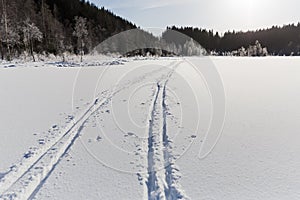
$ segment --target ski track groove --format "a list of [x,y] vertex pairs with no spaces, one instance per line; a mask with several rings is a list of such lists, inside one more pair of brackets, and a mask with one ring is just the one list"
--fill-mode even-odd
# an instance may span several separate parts
[[[34,197],[32,193],[36,194],[37,193],[36,189],[40,186],[42,186],[53,170],[50,169],[45,176],[45,172],[40,173],[42,177],[42,179],[31,193],[22,191],[28,184],[28,179],[22,180],[27,177],[24,177],[32,172],[41,161],[41,167],[39,167],[43,169],[47,167],[42,163],[44,161],[41,159],[47,159],[47,155],[52,158],[51,152],[57,145],[61,144],[63,139],[64,140],[67,136],[70,140],[70,132],[78,130],[82,130],[81,126],[85,124],[89,117],[93,115],[98,109],[109,101],[110,101],[113,96],[121,91],[126,88],[143,80],[147,75],[151,75],[160,72],[164,67],[161,68],[141,76],[130,82],[106,97],[99,104],[99,98],[95,99],[94,103],[86,110],[84,112],[73,124],[70,128],[68,127],[66,132],[60,137],[50,144],[47,148],[43,149],[32,157],[29,161],[29,163],[21,164],[18,169],[16,173],[7,174],[0,183],[0,199],[24,199],[24,197],[20,198],[17,194],[22,195],[25,193],[32,198]],[[80,134],[80,132],[74,136],[71,143],[66,143],[71,145],[64,148],[68,150],[73,144],[77,138]],[[21,183],[19,182],[23,183],[19,187],[12,188],[16,185]],[[58,163],[52,163],[52,167],[57,165]],[[59,156],[57,162],[59,162],[59,159],[65,155]],[[99,105],[96,109],[94,106],[98,104]],[[78,127],[77,127],[80,123],[82,124]],[[31,176],[27,178],[31,179]],[[39,184],[42,182],[42,185]],[[13,188],[13,190],[10,189]]]
[[159,197],[160,194],[156,192],[160,189],[158,184],[157,183],[158,181],[155,166],[154,155],[155,151],[154,142],[154,136],[153,131],[155,114],[156,110],[155,107],[157,104],[158,96],[160,92],[160,87],[161,86],[157,85],[156,91],[154,99],[152,106],[151,115],[149,122],[149,128],[148,147],[148,179],[147,183],[148,193],[148,198],[151,199],[155,199],[157,196],[159,199],[160,195]]
[[177,179],[174,174],[178,173],[178,170],[175,165],[172,161],[173,158],[171,150],[171,142],[169,139],[167,132],[167,112],[168,110],[166,102],[166,90],[167,84],[180,62],[168,73],[163,83],[161,80],[157,84],[156,91],[154,95],[149,123],[148,142],[148,178],[146,182],[147,187],[148,191],[148,200],[168,200],[185,199],[189,199],[182,193],[184,193],[177,181]]
[[89,120],[87,119],[80,127],[78,130],[77,134],[75,136],[72,140],[70,144],[67,147],[63,153],[59,158],[59,160],[55,163],[51,169],[45,177],[39,184],[36,188],[32,193],[28,199],[34,199],[35,196],[39,191],[42,187],[46,181],[50,176],[55,169],[58,164],[59,164],[63,157],[67,154],[69,150],[73,145],[76,140],[80,135],[81,132],[84,127],[85,123]]

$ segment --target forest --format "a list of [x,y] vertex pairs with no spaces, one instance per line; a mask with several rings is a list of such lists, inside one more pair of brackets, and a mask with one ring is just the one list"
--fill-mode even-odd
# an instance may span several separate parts
[[134,24],[117,16],[104,8],[100,8],[90,3],[83,0],[0,0],[0,13],[1,17],[0,24],[0,48],[1,58],[9,60],[24,53],[33,56],[33,52],[39,53],[60,55],[65,52],[70,52],[80,54],[83,50],[86,54],[97,44],[109,37],[125,30],[136,28]]
[[178,31],[192,38],[208,51],[215,52],[219,55],[221,55],[226,52],[231,52],[243,47],[246,48],[253,44],[257,41],[259,41],[261,45],[267,48],[270,55],[296,55],[300,56],[300,23],[296,24],[298,25],[292,24],[281,26],[274,26],[270,28],[264,29],[260,29],[255,31],[239,32],[231,31],[225,32],[222,36],[217,32],[210,30],[203,29],[190,27],[177,27],[173,26],[166,29],[171,30]]

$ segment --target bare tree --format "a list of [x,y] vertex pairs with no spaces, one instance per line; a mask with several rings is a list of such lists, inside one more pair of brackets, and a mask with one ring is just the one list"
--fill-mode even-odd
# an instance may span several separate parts
[[1,20],[0,31],[0,39],[6,47],[6,56],[7,60],[11,60],[12,56],[12,51],[17,44],[19,44],[20,40],[20,36],[18,33],[17,27],[11,25],[10,21],[7,19],[6,18],[6,22],[4,18]]
[[0,45],[2,60],[5,56],[7,60],[11,60],[12,58],[12,53],[16,51],[18,46],[19,43],[20,45],[20,39],[18,22],[17,17],[14,12],[15,12],[16,6],[16,2],[13,0],[9,1],[3,0],[1,0],[0,6],[1,8],[0,29],[0,39],[1,47]]
[[36,41],[41,42],[43,38],[43,35],[37,26],[33,23],[32,24],[28,18],[24,23],[23,31],[24,37],[24,42],[25,46],[29,46],[29,50],[34,62],[35,62],[34,51],[34,42]]
[[87,24],[87,19],[85,18],[80,17],[76,16],[75,19],[75,26],[73,34],[77,39],[78,41],[78,46],[80,51],[81,59],[81,63],[83,60],[84,48],[85,44],[85,40],[88,35]]
[[7,58],[8,60],[12,59],[10,57],[10,46],[8,44],[8,20],[7,13],[6,0],[2,0],[2,14],[1,27],[3,27],[3,31],[4,30],[2,34],[0,34],[4,36],[3,39],[6,44],[7,50]]
[[44,0],[41,0],[41,8],[42,22],[43,32],[45,40],[45,44],[48,45],[48,36],[46,24],[46,16],[45,12],[47,12],[46,7]]

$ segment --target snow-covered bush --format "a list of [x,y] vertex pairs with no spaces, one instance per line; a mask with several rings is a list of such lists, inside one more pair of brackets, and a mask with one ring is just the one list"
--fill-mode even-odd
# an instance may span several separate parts
[[267,56],[268,54],[267,48],[266,47],[262,47],[258,40],[257,39],[254,45],[250,45],[247,50],[248,57],[249,56]]
[[[257,39],[254,45],[250,45],[246,50],[244,47],[242,47],[237,50],[233,50],[235,51],[230,52],[230,55],[235,56],[266,56],[268,55],[268,51],[266,47],[262,47],[259,41]],[[227,53],[226,55],[228,55]]]

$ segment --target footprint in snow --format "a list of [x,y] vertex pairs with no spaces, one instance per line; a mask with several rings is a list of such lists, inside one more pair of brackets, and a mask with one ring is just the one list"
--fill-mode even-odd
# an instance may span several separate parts
[[140,173],[135,174],[138,176],[138,182],[139,180],[141,185],[142,184],[143,178]]
[[39,139],[38,141],[40,145],[44,145],[45,143],[45,139]]
[[98,142],[102,140],[102,137],[101,136],[97,136],[96,140],[98,141]]
[[127,136],[133,137],[131,136],[136,136],[134,133],[130,132],[128,132],[128,133],[123,136],[125,137],[129,137]]
[[58,125],[56,125],[56,124],[52,126],[52,130],[56,131],[59,130]]
[[27,159],[31,157],[33,154],[34,153],[30,151],[26,153],[25,153],[23,157]]

